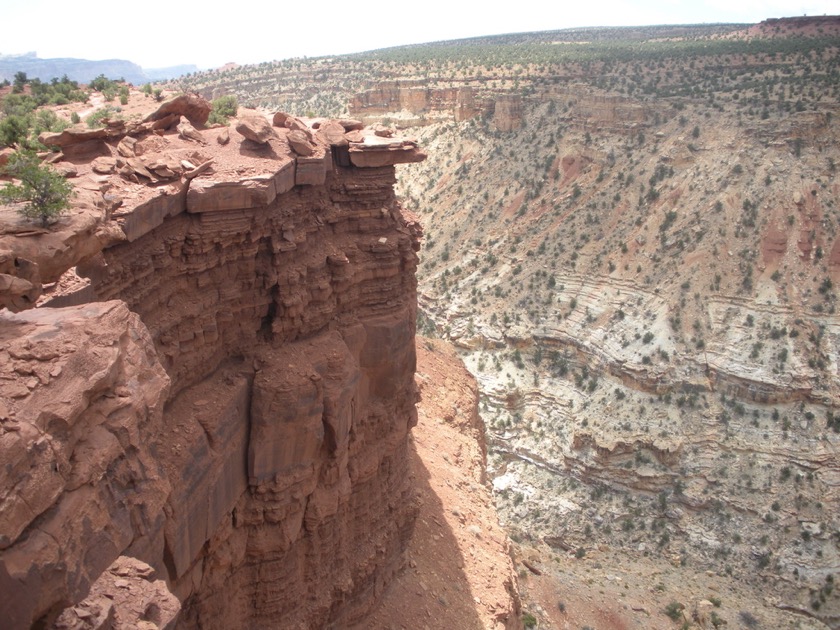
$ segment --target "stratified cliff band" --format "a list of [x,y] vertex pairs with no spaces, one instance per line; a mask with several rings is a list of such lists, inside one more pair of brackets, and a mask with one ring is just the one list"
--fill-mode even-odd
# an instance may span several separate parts
[[[346,625],[367,613],[400,563],[417,511],[406,455],[408,430],[416,423],[415,353],[416,269],[419,227],[403,213],[393,194],[394,164],[424,158],[413,143],[360,131],[354,121],[322,122],[317,133],[295,118],[275,115],[274,126],[251,120],[236,133],[226,127],[195,131],[207,120],[196,99],[134,125],[115,124],[98,137],[86,132],[48,138],[79,171],[77,208],[52,232],[24,231],[0,237],[0,262],[9,288],[2,301],[17,311],[30,305],[45,284],[72,267],[84,278],[42,306],[16,314],[0,313],[0,460],[0,604],[7,629],[50,623],[68,606],[59,623],[69,628],[94,614],[82,601],[98,577],[123,555],[150,564],[183,603],[179,626],[210,628],[309,628]],[[160,612],[150,604],[147,620]]]

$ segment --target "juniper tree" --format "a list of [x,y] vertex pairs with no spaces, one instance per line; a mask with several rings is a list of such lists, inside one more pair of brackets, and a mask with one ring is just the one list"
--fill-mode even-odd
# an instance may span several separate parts
[[18,210],[24,216],[33,220],[39,220],[44,228],[68,208],[73,191],[73,187],[66,179],[46,165],[42,165],[34,152],[18,151],[11,156],[4,172],[19,180],[20,184],[7,184],[0,192],[0,201],[13,202],[28,202]]

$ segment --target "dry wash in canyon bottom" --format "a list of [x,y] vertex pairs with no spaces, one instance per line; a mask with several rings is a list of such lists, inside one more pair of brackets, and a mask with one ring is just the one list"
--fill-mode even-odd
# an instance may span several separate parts
[[133,627],[163,626],[177,611],[177,602],[151,579],[151,566],[183,604],[178,623],[188,628],[277,627],[346,626],[367,613],[399,566],[417,511],[406,455],[409,429],[415,424],[416,223],[402,211],[393,193],[394,165],[425,158],[412,142],[373,134],[351,121],[323,121],[316,131],[294,118],[276,115],[273,126],[254,118],[237,126],[202,129],[210,109],[202,99],[182,97],[140,123],[119,122],[96,131],[69,130],[47,140],[61,148],[57,166],[75,174],[76,199],[71,213],[51,230],[35,230],[4,208],[0,253],[1,303],[17,313],[0,313],[0,534],[0,603],[6,628],[25,628],[36,622],[77,628],[120,613],[120,601],[103,596],[144,582],[148,606],[139,608]]

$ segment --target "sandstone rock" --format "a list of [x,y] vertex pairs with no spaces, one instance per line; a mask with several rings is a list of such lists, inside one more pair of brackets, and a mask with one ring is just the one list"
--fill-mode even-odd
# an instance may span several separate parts
[[[0,454],[5,465],[0,474],[0,488],[16,490],[0,494],[0,529],[6,537],[6,548],[0,555],[0,603],[6,628],[27,627],[61,603],[80,601],[91,584],[132,540],[152,532],[170,486],[149,446],[159,426],[169,382],[155,355],[149,334],[136,315],[119,302],[105,302],[66,309],[38,309],[15,315],[0,315],[0,340],[11,356],[13,380],[0,381],[0,398],[13,401],[9,409],[21,431],[0,434]],[[13,387],[30,369],[39,374],[42,366],[57,377],[42,377],[25,397],[8,397]]]
[[194,213],[216,212],[237,209],[264,207],[273,201],[277,194],[273,176],[264,177],[235,181],[193,180],[187,195],[187,212]]
[[0,308],[6,308],[13,312],[17,312],[33,307],[41,293],[41,284],[38,266],[32,261],[18,257],[12,252],[8,250],[0,250]]
[[290,114],[280,111],[278,111],[273,115],[272,120],[272,125],[276,127],[285,127],[285,123],[287,119],[291,118]]
[[208,171],[212,168],[213,159],[210,159],[197,166],[194,165],[186,161],[181,161],[181,165],[184,170],[184,174],[186,178],[191,179]]
[[157,177],[151,173],[142,160],[138,158],[125,158],[127,159],[118,158],[116,161],[116,166],[119,172],[123,177],[139,182],[137,176],[145,178],[151,181],[156,181]]
[[319,139],[329,146],[348,146],[349,142],[345,134],[345,129],[339,121],[327,121],[320,125],[315,137]]
[[126,136],[120,140],[117,146],[117,152],[123,157],[136,157],[135,146],[137,142],[137,139],[130,136]]
[[26,236],[20,236],[12,232],[0,235],[0,250],[9,250],[16,258],[30,260],[37,265],[41,283],[55,282],[66,270],[107,247],[121,241],[124,237],[105,227],[105,217],[103,211],[97,207],[77,211],[64,218],[49,230],[32,230],[31,226],[25,224]]
[[223,146],[228,144],[230,140],[230,135],[229,128],[225,127],[217,136],[216,140],[218,144]]
[[120,556],[94,583],[88,596],[82,601],[66,610],[59,616],[54,625],[55,630],[89,630],[93,628],[111,628],[115,630],[133,630],[147,626],[151,629],[174,630],[181,606],[180,602],[168,589],[164,580],[154,578],[155,571],[147,564],[135,558]]
[[350,158],[353,165],[359,167],[379,167],[405,163],[420,162],[426,158],[426,154],[421,151],[413,141],[393,140],[376,136],[365,136],[362,143],[350,142]]
[[109,138],[120,134],[115,134],[111,128],[103,127],[94,129],[90,129],[79,127],[72,127],[59,132],[61,133],[44,132],[39,135],[39,141],[46,146],[55,146],[65,149],[68,147],[91,140],[96,140]]
[[166,120],[171,116],[186,117],[192,124],[203,125],[207,122],[212,108],[211,104],[205,99],[195,94],[182,94],[162,104],[156,111],[144,118],[143,122],[152,122]]
[[374,125],[373,130],[375,135],[380,137],[391,138],[394,134],[394,130],[388,127],[381,125]]
[[247,116],[239,119],[236,124],[235,130],[249,140],[262,145],[267,144],[269,140],[277,136],[272,127],[264,117],[260,116]]
[[314,135],[308,125],[298,118],[290,116],[284,121],[284,125],[288,130],[302,132],[306,137],[307,141],[312,142],[314,141]]
[[121,210],[117,219],[118,229],[123,236],[123,240],[130,242],[134,241],[160,226],[167,219],[186,211],[186,204],[185,195],[187,187],[186,182],[177,182],[165,188],[160,187],[155,190],[155,194],[145,201],[130,208]]
[[78,176],[78,171],[77,167],[73,164],[68,162],[62,162],[57,164],[53,167],[55,171],[62,176],[66,178],[73,178]]
[[96,173],[105,174],[109,174],[114,172],[116,168],[116,159],[111,157],[97,157],[91,164],[92,170]]
[[296,154],[306,157],[311,156],[315,150],[313,146],[304,133],[299,130],[293,130],[288,134],[287,139],[290,146]]
[[154,172],[157,176],[163,179],[171,179],[179,176],[184,170],[180,160],[176,157],[168,153],[154,153],[142,156],[141,161],[149,170]]
[[364,128],[364,124],[360,121],[355,119],[339,119],[337,122],[342,125],[345,131],[350,132],[348,131],[360,130]]
[[517,129],[521,126],[523,118],[523,109],[522,100],[519,95],[507,95],[496,98],[493,119],[493,124],[499,131],[508,132]]
[[201,133],[192,126],[186,116],[181,116],[180,121],[177,126],[177,130],[180,137],[186,140],[189,140],[197,142],[204,145],[206,141]]
[[171,113],[159,119],[146,123],[151,131],[161,132],[171,127],[180,121],[180,115],[177,113]]
[[[61,625],[160,627],[169,622],[142,598],[121,609],[120,594],[135,595],[135,577],[149,578],[147,569],[107,568],[119,556],[140,558],[169,580],[174,593],[185,603],[183,627],[272,627],[280,619],[290,627],[345,627],[369,610],[396,571],[416,513],[407,460],[408,432],[415,422],[414,345],[417,231],[403,217],[393,195],[393,169],[333,169],[328,139],[343,144],[343,128],[325,123],[316,143],[302,121],[292,120],[280,135],[303,136],[312,153],[294,159],[268,152],[184,148],[183,138],[154,135],[151,126],[176,114],[131,127],[134,155],[112,157],[114,137],[92,138],[108,150],[77,186],[90,206],[77,207],[53,230],[0,234],[0,251],[30,278],[0,275],[13,306],[44,279],[63,289],[83,280],[85,289],[49,298],[96,301],[69,308],[36,308],[20,315],[0,314],[0,363],[5,361],[0,390],[0,604],[9,629],[51,624],[62,608]],[[111,582],[103,591],[95,583],[100,577]],[[311,554],[325,561],[299,563]],[[109,177],[117,167],[126,178]]]
[[322,150],[314,153],[309,157],[299,156],[296,161],[295,178],[295,185],[324,185],[326,178],[326,174],[330,167],[329,153]]
[[[175,575],[173,589],[187,604],[183,613],[185,627],[202,627],[270,626],[282,608],[285,625],[349,627],[341,619],[367,609],[373,601],[366,593],[372,578],[386,580],[399,565],[397,552],[409,534],[413,511],[403,455],[408,428],[413,424],[413,301],[400,298],[417,262],[412,239],[395,212],[380,213],[392,201],[388,168],[363,176],[352,169],[334,175],[328,188],[322,187],[330,156],[322,150],[303,166],[315,168],[322,184],[300,187],[293,196],[279,193],[295,183],[295,162],[287,160],[277,172],[253,180],[196,177],[190,185],[187,202],[193,228],[184,235],[184,221],[167,219],[155,230],[103,253],[103,271],[90,277],[95,294],[129,296],[131,308],[142,312],[173,380],[170,422],[160,452],[175,483],[161,544],[140,557],[156,567],[165,554]],[[236,375],[215,372],[226,346],[248,356],[243,366],[255,384],[246,398],[227,393],[239,387]],[[287,578],[297,553],[310,545],[331,557],[304,580]],[[280,593],[277,603],[240,608],[240,592]],[[334,576],[358,564],[363,555],[368,577],[342,586]],[[359,321],[319,335],[352,303]],[[382,277],[393,278],[385,292],[360,299],[362,286]],[[250,231],[247,240],[269,248],[255,283],[254,249],[240,240]],[[360,218],[370,216],[370,204],[376,205],[376,238],[366,239],[367,228],[355,228]],[[339,541],[375,540],[379,550],[374,561],[362,550],[367,544],[314,542],[327,539]],[[127,270],[144,278],[140,293],[126,277]],[[251,435],[244,441],[242,412],[250,413]],[[379,499],[382,493],[398,497],[395,504]],[[239,460],[243,445],[251,456]],[[337,590],[345,604],[334,604]],[[321,261],[300,267],[301,260]],[[220,540],[231,553],[216,548]]]
[[78,159],[82,159],[89,156],[102,155],[110,155],[110,151],[105,143],[106,139],[123,136],[126,132],[124,124],[120,121],[120,125],[107,126],[96,129],[90,129],[79,127],[71,127],[59,133],[44,132],[39,135],[39,141],[49,147],[59,147],[66,156]]

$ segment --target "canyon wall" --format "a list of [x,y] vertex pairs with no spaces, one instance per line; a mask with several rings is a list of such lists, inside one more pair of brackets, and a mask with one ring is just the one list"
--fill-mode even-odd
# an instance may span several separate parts
[[420,126],[453,120],[459,122],[480,116],[487,116],[495,128],[504,133],[520,127],[522,123],[522,97],[518,94],[510,94],[487,90],[481,86],[470,85],[471,81],[462,80],[431,88],[426,81],[397,81],[383,82],[370,89],[355,95],[349,100],[348,111],[354,116],[370,124],[387,118],[401,127]]
[[581,83],[562,85],[551,84],[516,88],[511,85],[505,88],[488,88],[487,79],[481,81],[465,78],[449,80],[445,86],[429,87],[428,82],[410,81],[388,81],[353,96],[347,105],[351,114],[371,125],[385,118],[403,128],[414,126],[420,127],[442,122],[460,122],[479,117],[486,118],[491,128],[504,133],[515,131],[524,125],[525,106],[548,101],[561,110],[556,117],[577,130],[609,132],[632,136],[650,125],[655,116],[668,117],[674,115],[665,108],[657,108],[643,99],[608,94]]
[[[71,159],[79,171],[77,208],[50,234],[8,229],[0,244],[12,273],[23,266],[30,279],[49,264],[38,241],[67,239],[56,235],[96,216],[98,233],[119,227],[122,233],[101,241],[100,253],[66,257],[80,275],[65,274],[44,306],[15,314],[1,313],[0,448],[5,466],[0,473],[0,604],[10,629],[51,623],[63,609],[84,599],[96,579],[123,554],[148,563],[182,601],[180,627],[311,627],[346,626],[369,611],[400,564],[417,510],[406,450],[409,429],[415,424],[415,271],[420,227],[404,215],[393,194],[394,163],[424,159],[412,143],[335,131],[329,138],[278,117],[263,143],[220,128],[201,131],[194,141],[166,126],[161,133],[141,127],[96,140],[94,154],[114,160],[117,170],[91,169],[90,150]],[[170,178],[151,171],[150,155],[181,156],[189,148],[188,166],[213,164],[199,175]],[[140,149],[127,159],[116,146],[132,136]],[[29,298],[41,290],[34,281]]]

